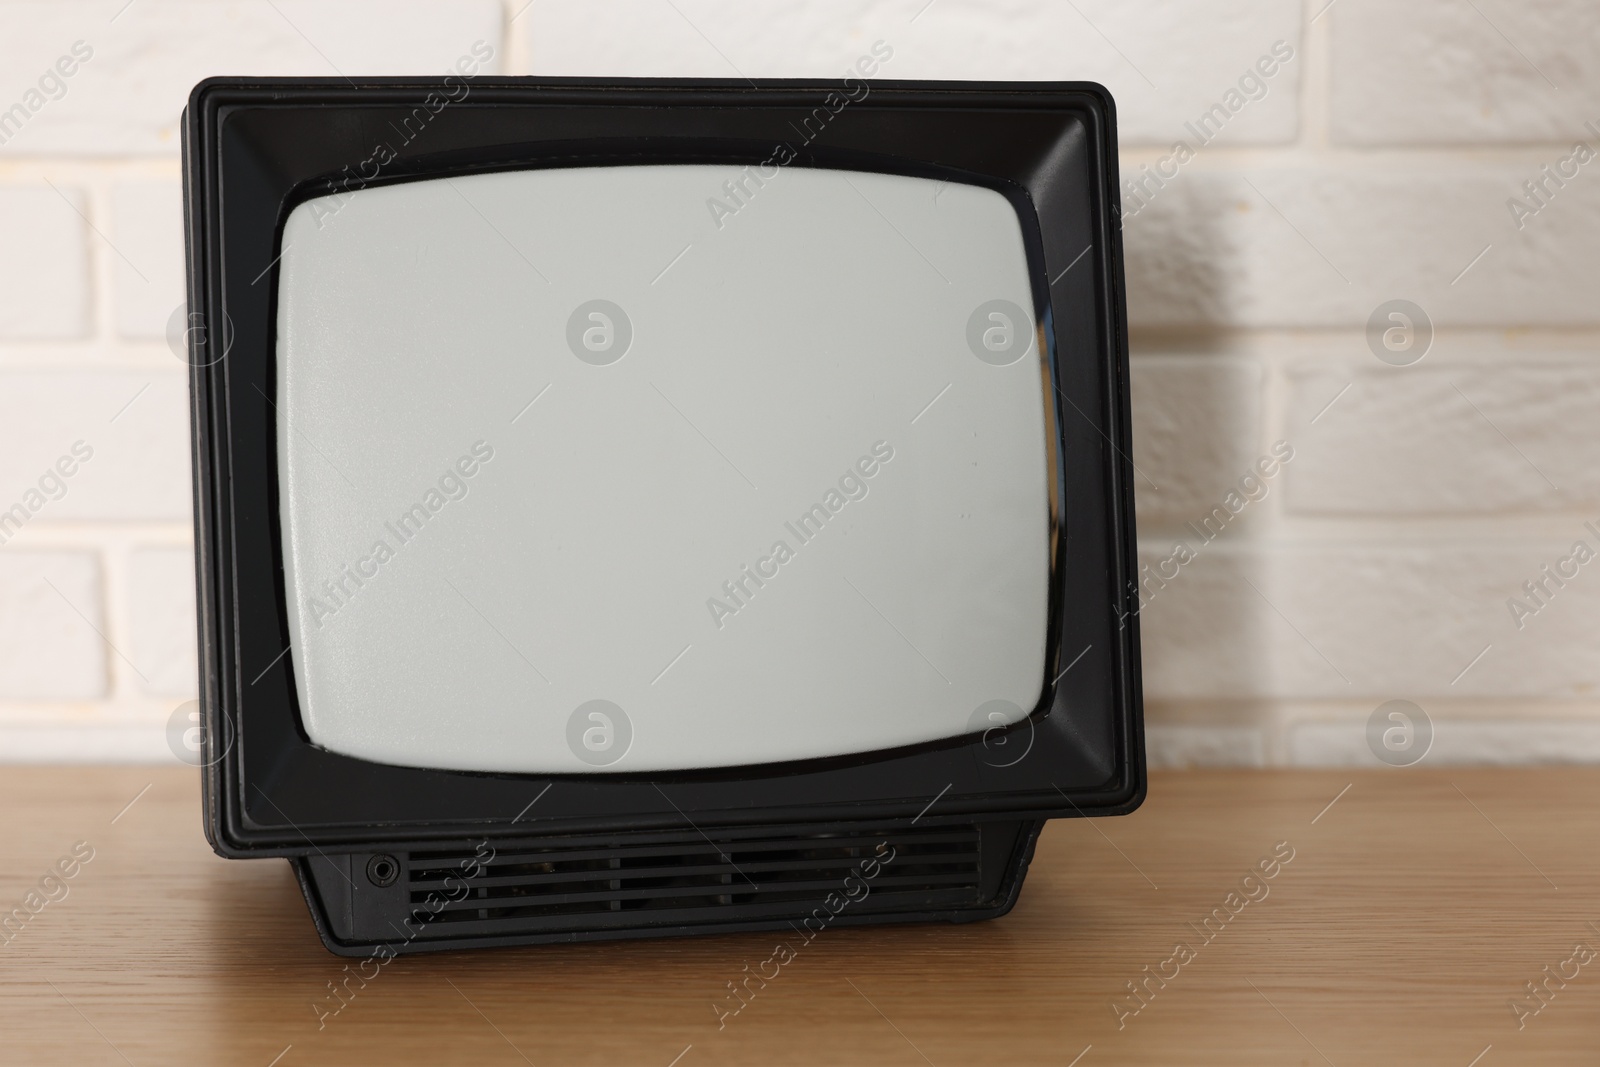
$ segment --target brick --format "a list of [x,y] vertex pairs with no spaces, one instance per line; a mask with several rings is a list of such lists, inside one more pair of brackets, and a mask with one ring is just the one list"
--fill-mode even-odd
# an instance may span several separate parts
[[1525,142],[1591,138],[1582,128],[1585,119],[1600,119],[1600,71],[1585,59],[1600,49],[1600,8],[1587,0],[1542,0],[1513,4],[1500,0],[1481,0],[1471,4],[1448,0],[1413,0],[1404,4],[1373,0],[1343,0],[1328,16],[1332,23],[1331,124],[1335,141],[1354,144]]
[[1135,357],[1131,370],[1136,495],[1139,520],[1191,520],[1204,515],[1253,464],[1259,447],[1261,376],[1259,364],[1243,360],[1177,356]]
[[102,696],[107,688],[107,656],[112,655],[99,634],[107,629],[102,608],[101,572],[95,557],[90,553],[21,551],[10,545],[0,547],[0,699],[84,700]]
[[1260,729],[1249,727],[1202,725],[1150,725],[1145,733],[1148,766],[1163,768],[1194,767],[1258,767],[1265,765],[1265,743]]
[[1303,369],[1293,374],[1290,422],[1302,447],[1287,474],[1289,510],[1309,514],[1419,514],[1506,513],[1600,506],[1600,440],[1593,432],[1593,414],[1600,406],[1600,365],[1572,363],[1540,366],[1530,362],[1513,366],[1452,368],[1443,366],[1351,371]]
[[1340,169],[1225,172],[1181,170],[1142,207],[1126,196],[1124,235],[1131,321],[1137,326],[1362,327],[1379,304],[1400,297],[1422,305],[1436,326],[1582,325],[1600,322],[1600,303],[1592,299],[1591,279],[1600,273],[1600,160],[1587,166],[1519,229],[1506,204],[1524,182],[1540,175],[1536,164],[1463,164],[1447,169],[1406,164],[1382,171]]
[[76,188],[58,186],[59,192],[46,186],[0,187],[0,233],[5,235],[4,255],[0,255],[0,337],[18,339],[82,337],[88,330],[90,319],[87,231],[81,213],[86,209],[82,195]]
[[[1223,697],[1251,697],[1276,693],[1285,687],[1276,676],[1284,667],[1271,661],[1271,652],[1264,648],[1261,612],[1243,578],[1250,575],[1260,585],[1260,565],[1254,556],[1247,556],[1206,547],[1172,579],[1150,593],[1139,616],[1144,694],[1151,701]],[[1171,541],[1141,538],[1140,561],[1155,570],[1171,549]]]
[[[1535,714],[1497,719],[1456,718],[1424,707],[1433,723],[1434,735],[1432,746],[1417,766],[1583,762],[1600,762],[1600,722],[1573,717],[1555,718]],[[1366,739],[1366,717],[1341,721],[1309,721],[1292,725],[1288,734],[1288,760],[1296,766],[1384,766],[1369,750]]]
[[0,762],[10,764],[75,762],[80,763],[176,763],[166,742],[165,720],[133,723],[109,715],[83,719],[78,718],[20,723],[0,722]]
[[129,654],[143,676],[143,689],[151,695],[192,698],[197,694],[198,674],[196,644],[195,579],[193,555],[189,549],[154,548],[137,550],[129,556],[128,599],[133,635]]
[[[1548,563],[1554,565],[1582,537],[1600,554],[1600,539],[1575,522],[1570,539],[1487,545],[1433,543],[1258,549],[1211,545],[1150,598],[1141,616],[1145,691],[1153,701],[1210,698],[1311,698],[1367,700],[1490,697],[1586,698],[1600,687],[1600,660],[1593,655],[1593,620],[1600,611],[1600,561],[1583,569],[1519,627],[1506,603]],[[1153,566],[1170,549],[1146,539],[1140,558]]]
[[[895,50],[878,77],[995,80],[1091,80],[1107,85],[1117,100],[1122,143],[1170,144],[1190,121],[1214,105],[1278,39],[1300,51],[1301,5],[1290,0],[1219,0],[1202,8],[1169,0],[1081,0],[1075,5],[1019,0],[968,6],[943,0],[930,4],[863,5],[849,0],[759,6],[720,0],[665,4],[652,0],[540,0],[512,25],[530,47],[538,73],[594,76],[837,77],[880,38]],[[1241,108],[1224,129],[1227,143],[1280,143],[1296,136],[1300,61],[1297,57],[1265,83],[1265,94]]]
[[14,73],[0,108],[7,108],[79,40],[93,53],[65,83],[65,95],[44,101],[0,154],[178,154],[178,119],[193,85],[207,76],[264,74],[331,77],[442,74],[481,39],[500,53],[503,10],[497,0],[347,0],[336,5],[309,0],[277,0],[272,4],[235,2],[197,3],[180,0],[135,0],[111,23],[105,6],[15,0],[0,5],[0,69]]
[[[42,491],[27,525],[70,519],[153,519],[186,520],[192,515],[186,379],[182,361],[173,357],[171,371],[15,371],[0,373],[0,509],[28,500],[28,493]],[[75,465],[61,488],[49,474],[79,441],[93,456]]]
[[185,302],[184,259],[181,183],[175,182],[121,182],[112,188],[112,237],[121,256],[113,256],[117,332],[131,338],[164,338],[173,311]]

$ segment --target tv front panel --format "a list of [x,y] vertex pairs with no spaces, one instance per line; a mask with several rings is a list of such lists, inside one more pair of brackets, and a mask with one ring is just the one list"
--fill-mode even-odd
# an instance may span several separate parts
[[[1095,85],[449,79],[211,79],[196,88],[184,117],[206,832],[223,856],[291,858],[325,944],[345,954],[801,926],[990,918],[1011,908],[1045,818],[1126,813],[1144,796],[1125,335],[1112,100]],[[870,893],[833,908],[848,878],[873,880]]]

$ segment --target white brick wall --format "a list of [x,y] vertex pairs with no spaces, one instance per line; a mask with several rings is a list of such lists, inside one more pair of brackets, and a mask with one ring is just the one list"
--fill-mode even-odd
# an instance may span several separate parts
[[138,667],[143,691],[153,696],[193,699],[197,696],[197,670],[195,604],[195,565],[192,551],[180,548],[152,548],[136,550],[130,557],[128,578],[133,639],[128,656]]
[[191,514],[189,464],[187,377],[182,362],[161,349],[165,361],[141,370],[82,368],[71,370],[0,369],[0,500],[6,506],[22,497],[32,484],[79,440],[92,454],[66,482],[62,496],[47,501],[28,524],[76,520],[122,519],[188,521]]
[[1139,327],[1334,327],[1362,324],[1377,304],[1397,296],[1418,302],[1441,326],[1600,325],[1600,301],[1592,300],[1594,280],[1600,273],[1600,180],[1600,160],[1592,163],[1519,231],[1504,203],[1523,181],[1537,176],[1541,164],[1559,159],[1570,146],[1552,146],[1541,153],[1517,152],[1526,162],[1397,158],[1380,169],[1369,159],[1330,158],[1326,163],[1286,152],[1292,166],[1236,169],[1207,157],[1208,148],[1133,218],[1126,227],[1131,319]]
[[[830,77],[846,69],[874,40],[883,39],[895,52],[881,73],[884,78],[1095,80],[1114,91],[1124,142],[1164,145],[1218,98],[1278,39],[1294,45],[1301,31],[1301,6],[1279,0],[1213,0],[1203,5],[1177,0],[1049,2],[1045,0],[995,0],[991,2],[814,0],[777,5],[718,0],[670,4],[658,0],[540,0],[513,27],[538,72],[578,76],[618,74],[715,77]],[[1284,143],[1296,136],[1298,64],[1291,62],[1269,82],[1266,95],[1241,112],[1229,135],[1241,143]]]
[[[880,37],[895,49],[883,78],[1098,79],[1117,94],[1125,177],[1145,185],[1125,201],[1141,539],[1146,562],[1159,563],[1280,440],[1295,452],[1236,520],[1150,598],[1144,614],[1150,754],[1154,764],[1374,764],[1364,727],[1380,702],[1403,697],[1424,707],[1437,731],[1429,761],[1600,760],[1600,563],[1583,567],[1518,624],[1505,603],[1583,539],[1600,552],[1600,433],[1593,430],[1600,399],[1600,161],[1564,165],[1578,139],[1600,148],[1599,8],[1585,0],[1415,0],[1221,0],[1203,5],[1167,0],[822,0],[753,5],[723,0],[159,0],[0,0],[0,111],[24,101],[26,118],[0,148],[0,510],[22,500],[79,440],[94,451],[0,548],[0,759],[162,759],[166,716],[195,690],[185,376],[163,336],[182,291],[176,122],[189,86],[204,75],[438,72],[479,38],[496,47],[495,70],[508,73],[757,76],[835,75]],[[1422,305],[1436,330],[1430,351],[1415,366],[1389,367],[1369,351],[1364,326],[1378,304],[1400,297]],[[1202,114],[1237,90],[1252,98],[1168,180],[1146,178]],[[1506,203],[1531,180],[1545,188],[1518,220]],[[1270,78],[1248,76],[1278,47]]]
[[115,327],[119,336],[131,339],[163,339],[173,311],[185,301],[184,260],[181,181],[121,181],[111,188],[112,239],[119,254],[114,261]]
[[107,650],[98,635],[107,629],[100,596],[101,574],[93,553],[28,551],[18,549],[0,553],[0,698],[75,701],[92,700],[106,696]]
[[[1146,692],[1152,700],[1367,700],[1373,707],[1387,699],[1467,694],[1477,698],[1582,699],[1593,690],[1594,658],[1590,622],[1600,613],[1600,584],[1583,572],[1519,629],[1505,602],[1546,563],[1564,556],[1573,541],[1584,535],[1594,547],[1597,537],[1575,528],[1570,538],[1483,545],[1459,537],[1406,544],[1302,544],[1253,548],[1216,543],[1150,600],[1144,633],[1152,653],[1145,667]],[[1165,553],[1166,545],[1150,536],[1141,552],[1147,562]]]
[[0,3],[0,71],[6,72],[6,105],[17,99],[80,40],[91,54],[65,83],[65,93],[41,107],[5,149],[9,153],[109,157],[128,155],[178,156],[178,119],[191,87],[203,77],[222,74],[333,75],[442,73],[478,39],[500,48],[503,13],[499,0],[238,0],[212,0],[5,0]]
[[1220,486],[1226,486],[1248,471],[1258,456],[1262,432],[1261,413],[1262,375],[1260,365],[1253,361],[1188,353],[1180,355],[1150,355],[1137,360],[1131,367],[1135,437],[1133,454],[1139,491],[1137,501],[1140,522],[1187,521],[1208,512]]
[[1385,0],[1343,0],[1336,18],[1330,18],[1333,33],[1332,128],[1339,143],[1369,144],[1564,142],[1595,136],[1583,130],[1584,121],[1600,117],[1600,72],[1590,60],[1600,46],[1600,8],[1588,0],[1544,0],[1534,3],[1512,3],[1507,0],[1409,0],[1401,5]]
[[88,329],[90,289],[87,271],[89,234],[81,213],[85,204],[80,190],[70,186],[17,183],[0,187],[0,233],[4,233],[7,253],[0,257],[0,339],[67,338],[81,336]]
[[[1301,438],[1305,446],[1290,483],[1287,507],[1298,514],[1508,514],[1585,509],[1600,516],[1600,436],[1595,433],[1595,414],[1600,411],[1600,364],[1527,352],[1513,365],[1385,367],[1356,364],[1302,366],[1289,373],[1289,421],[1308,425]],[[1348,385],[1340,401],[1312,426],[1310,420]]]

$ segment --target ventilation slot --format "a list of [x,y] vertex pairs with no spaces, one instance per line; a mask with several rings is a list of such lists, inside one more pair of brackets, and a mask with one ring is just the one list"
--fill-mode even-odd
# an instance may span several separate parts
[[561,917],[574,917],[574,925],[623,927],[697,921],[694,913],[716,908],[718,922],[809,915],[833,894],[834,908],[854,914],[972,906],[978,902],[981,870],[980,833],[975,825],[883,832],[822,833],[763,838],[717,837],[645,843],[609,843],[588,847],[500,847],[489,861],[479,864],[470,850],[410,853],[407,886],[412,914],[438,936],[467,936],[515,927],[564,925]]

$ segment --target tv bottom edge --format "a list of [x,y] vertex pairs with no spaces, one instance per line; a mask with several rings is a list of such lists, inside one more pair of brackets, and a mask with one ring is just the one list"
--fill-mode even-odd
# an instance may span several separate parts
[[370,851],[302,856],[291,860],[324,945],[341,956],[378,956],[470,948],[786,929],[805,941],[834,926],[886,923],[978,921],[1006,914],[1015,902],[1043,821],[1027,819],[933,824],[828,824],[672,834],[628,833],[571,838],[465,839],[410,850],[377,846]]

